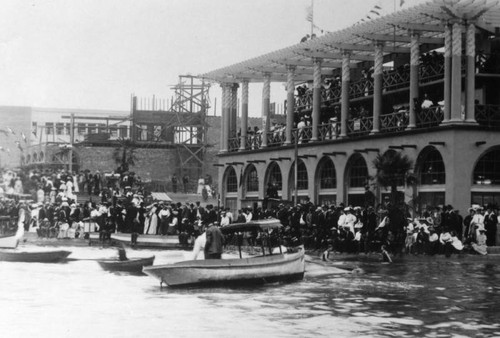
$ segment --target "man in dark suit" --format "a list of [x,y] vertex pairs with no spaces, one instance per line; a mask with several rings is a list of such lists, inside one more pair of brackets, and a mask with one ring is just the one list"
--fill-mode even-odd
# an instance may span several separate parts
[[214,222],[209,224],[208,228],[206,230],[206,242],[204,250],[205,255],[205,259],[221,259],[221,255],[223,250],[224,237],[218,227],[218,222]]

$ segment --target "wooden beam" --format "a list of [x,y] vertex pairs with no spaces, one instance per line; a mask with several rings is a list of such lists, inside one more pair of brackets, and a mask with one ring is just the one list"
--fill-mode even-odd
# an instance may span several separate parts
[[[338,60],[342,60],[343,56],[341,53],[320,52],[318,51],[309,51],[305,50],[302,52],[295,52],[296,54],[306,56],[313,58],[334,59]],[[359,61],[373,61],[375,57],[368,55],[360,55],[354,54],[350,56],[351,61],[352,60]],[[373,52],[374,48],[371,48],[370,52],[371,51]]]
[[[313,61],[302,61],[287,59],[282,59],[280,60],[273,60],[275,63],[288,66],[310,67],[313,67]],[[322,68],[341,68],[342,64],[339,62],[333,62],[323,61],[321,64]]]
[[[330,47],[339,49],[344,50],[352,50],[367,51],[374,52],[374,46],[370,44],[371,45],[361,45],[351,44],[341,43],[338,43],[334,44],[326,44]],[[382,51],[385,53],[410,53],[410,48],[404,47],[387,47]]]
[[[378,41],[391,41],[407,43],[411,42],[411,36],[391,35],[377,34],[373,34],[365,33],[358,36],[371,40]],[[422,44],[429,44],[444,45],[444,38],[438,38],[420,37],[418,41]]]
[[394,24],[390,24],[392,25],[401,28],[413,31],[419,31],[438,32],[443,32],[445,31],[445,27],[440,25],[422,24],[408,23],[396,23]]

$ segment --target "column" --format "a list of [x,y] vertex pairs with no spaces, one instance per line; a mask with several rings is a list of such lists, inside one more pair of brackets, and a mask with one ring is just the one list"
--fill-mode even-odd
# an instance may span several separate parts
[[228,109],[230,100],[229,89],[228,85],[225,83],[221,84],[222,90],[222,107],[221,112],[222,110],[221,119],[221,152],[223,153],[228,152],[229,146],[229,135],[228,131],[229,125],[229,113]]
[[463,120],[461,114],[462,108],[461,90],[462,88],[461,84],[462,78],[461,70],[462,48],[462,27],[460,23],[457,22],[453,24],[452,37],[452,66],[451,89],[451,117],[450,122],[459,122]]
[[407,129],[412,129],[416,128],[416,111],[420,108],[416,106],[415,102],[416,100],[418,104],[419,92],[419,59],[420,55],[419,44],[419,35],[415,33],[411,33],[410,56],[410,77],[409,100],[409,123]]
[[295,103],[295,98],[294,94],[295,88],[295,72],[296,66],[287,66],[287,102],[286,125],[286,139],[285,144],[292,144],[292,132],[294,121],[295,107],[294,109]]
[[246,142],[248,126],[248,110],[249,88],[248,84],[249,85],[248,81],[244,81],[243,83],[242,81],[242,92],[241,115],[241,128],[240,151],[245,150],[246,148]]
[[469,23],[467,27],[466,36],[466,53],[467,61],[466,84],[466,100],[465,121],[471,123],[476,123],[475,116],[475,26],[473,23]]
[[234,138],[237,137],[237,103],[238,89],[239,85],[237,83],[233,83],[230,88],[231,92],[231,105],[230,110],[231,114],[230,133],[230,138]]
[[450,24],[445,26],[444,47],[444,99],[444,115],[443,122],[445,123],[450,121],[451,115],[451,68],[452,38],[451,28]]
[[340,137],[343,138],[347,137],[347,122],[349,111],[349,98],[350,76],[350,52],[344,52],[342,62],[342,80],[341,103],[341,128]]
[[262,106],[262,142],[261,147],[263,148],[267,147],[268,140],[267,137],[268,136],[270,116],[269,117],[270,109],[270,74],[265,72],[264,77],[263,89]]
[[380,130],[380,118],[382,107],[382,100],[383,78],[383,45],[378,43],[375,47],[374,64],[374,72],[373,76],[374,82],[373,107],[373,125],[371,133],[372,134],[378,133]]
[[313,76],[313,96],[312,119],[312,134],[311,141],[318,141],[318,127],[320,118],[321,108],[321,90],[322,86],[321,71],[322,73],[321,66],[322,60],[316,57],[313,62],[314,69]]

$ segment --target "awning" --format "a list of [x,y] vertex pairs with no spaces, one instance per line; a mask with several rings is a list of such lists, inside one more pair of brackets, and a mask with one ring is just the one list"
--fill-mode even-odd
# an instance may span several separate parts
[[154,201],[159,201],[172,202],[172,200],[166,193],[162,192],[152,192],[151,194]]

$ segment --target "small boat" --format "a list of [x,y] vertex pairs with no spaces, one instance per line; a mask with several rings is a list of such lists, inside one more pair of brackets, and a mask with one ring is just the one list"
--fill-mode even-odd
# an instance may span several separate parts
[[102,268],[107,271],[129,272],[134,273],[142,273],[143,267],[150,266],[154,263],[155,255],[150,257],[142,258],[135,258],[124,260],[113,259],[101,260],[97,261]]
[[[303,279],[305,268],[304,248],[299,247],[292,251],[282,253],[281,246],[278,253],[273,253],[274,250],[270,247],[267,256],[263,245],[263,255],[246,258],[241,257],[241,250],[240,241],[238,241],[240,258],[230,259],[190,260],[170,264],[145,267],[143,272],[160,280],[160,286],[164,283],[169,286],[220,285],[233,284],[237,285],[248,284],[259,284],[284,281],[291,281]],[[245,223],[233,224],[220,229],[225,234],[234,234],[238,235],[244,232],[260,232],[262,238],[271,231],[279,229],[282,225],[279,220],[273,219],[264,220]]]
[[41,250],[27,251],[15,249],[8,249],[4,250],[0,250],[0,261],[19,262],[27,262],[48,263],[52,263],[64,261],[71,253],[71,251],[59,250]]
[[[142,234],[120,233],[112,233],[111,236],[111,241],[116,244],[124,244],[131,247],[140,248],[146,248],[153,249],[151,248],[166,249],[183,249],[186,247],[179,243],[178,236],[172,236],[150,235]],[[99,233],[90,233],[90,239],[91,243],[99,243]]]

